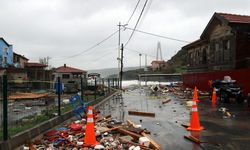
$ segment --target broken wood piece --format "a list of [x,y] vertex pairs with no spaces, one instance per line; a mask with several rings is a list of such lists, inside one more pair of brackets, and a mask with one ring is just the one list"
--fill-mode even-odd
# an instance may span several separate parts
[[203,143],[212,144],[218,146],[219,146],[221,145],[215,142],[214,142],[200,141],[199,139],[191,135],[187,136],[185,136],[183,137],[195,143],[199,144]]
[[230,112],[226,111],[226,115],[229,117],[231,117],[231,116]]
[[200,140],[190,135],[188,136],[184,135],[186,136],[183,137],[195,143],[200,144],[201,143]]
[[100,132],[100,134],[104,134],[105,132],[109,132],[119,129],[117,128],[122,128],[119,126],[118,127],[114,127]]
[[165,99],[167,100],[163,100],[162,103],[163,104],[167,103],[171,101],[171,99]]
[[190,123],[185,123],[181,124],[184,128],[188,128],[190,125]]
[[129,127],[128,129],[127,127],[127,130],[138,134],[142,134],[140,133],[144,131],[144,130],[145,129],[133,127]]
[[131,115],[143,116],[148,117],[155,117],[155,113],[148,112],[144,112],[132,111],[128,111],[128,114]]
[[[150,145],[153,149],[160,150],[161,149],[159,144],[154,141],[149,135],[144,132],[142,132],[141,135],[144,135],[142,136],[147,137],[150,141]],[[128,119],[128,121],[127,119],[128,124],[132,125],[134,127],[137,125],[132,121]]]
[[122,128],[117,128],[117,132],[118,131],[124,134],[129,135],[135,139],[138,139],[143,136],[140,135],[135,133]]
[[128,118],[127,120],[128,124],[134,126],[132,127],[136,127],[136,124],[130,120]]
[[154,141],[149,135],[143,132],[141,134],[145,137],[147,137],[148,138],[150,142],[150,146],[154,149],[156,150],[160,150],[161,149],[159,144]]

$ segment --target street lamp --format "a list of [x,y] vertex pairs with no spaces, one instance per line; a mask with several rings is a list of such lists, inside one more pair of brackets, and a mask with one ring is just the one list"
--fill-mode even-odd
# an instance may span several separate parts
[[140,69],[141,71],[141,58],[142,54],[140,52],[139,57],[140,58],[139,61]]

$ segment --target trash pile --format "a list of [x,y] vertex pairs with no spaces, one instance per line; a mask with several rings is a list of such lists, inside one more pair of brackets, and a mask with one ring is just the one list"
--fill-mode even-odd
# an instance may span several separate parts
[[103,117],[98,113],[94,112],[91,106],[89,106],[87,115],[82,119],[73,121],[69,123],[63,125],[62,127],[56,128],[45,133],[39,138],[37,138],[31,142],[25,144],[21,149],[30,150],[59,150],[63,149],[68,150],[76,150],[80,149],[85,150],[91,149],[102,150],[138,150],[142,149],[147,150],[154,149],[159,150],[160,146],[154,141],[150,138],[148,134],[150,132],[133,123],[133,122],[129,120],[125,123],[118,120],[114,119],[110,115]]

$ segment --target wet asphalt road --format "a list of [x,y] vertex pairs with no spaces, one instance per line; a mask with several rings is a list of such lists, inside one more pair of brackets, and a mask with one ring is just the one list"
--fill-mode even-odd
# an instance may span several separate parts
[[[171,149],[178,150],[195,150],[206,149],[210,150],[223,149],[230,149],[235,150],[239,149],[246,150],[250,149],[250,116],[249,109],[243,105],[235,104],[229,104],[225,105],[219,104],[216,108],[212,107],[208,99],[200,99],[200,102],[198,103],[199,113],[201,124],[207,129],[200,132],[190,132],[180,125],[183,123],[188,123],[190,118],[190,113],[189,109],[186,105],[186,101],[178,98],[173,94],[170,93],[159,97],[158,98],[150,96],[147,90],[134,89],[128,92],[123,93],[123,102],[119,99],[114,98],[104,104],[99,108],[104,115],[112,114],[115,119],[126,121],[128,118],[137,124],[141,124],[143,128],[147,128],[151,133],[152,138],[159,143],[163,150]],[[156,114],[155,118],[128,115],[128,110],[135,110],[140,111],[153,112]],[[185,139],[184,140],[184,135],[192,135],[204,142],[199,145]],[[225,118],[224,113],[217,111],[221,107],[226,107],[232,116],[229,118]],[[165,98],[171,98],[170,102],[165,104],[161,104],[161,100]]]

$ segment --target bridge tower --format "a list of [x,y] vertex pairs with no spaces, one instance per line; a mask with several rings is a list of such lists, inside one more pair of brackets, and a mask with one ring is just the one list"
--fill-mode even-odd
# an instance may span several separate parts
[[[157,44],[157,50],[156,61],[161,61],[162,61],[162,54],[161,45],[159,41]],[[159,54],[160,56],[160,60],[159,59]]]

